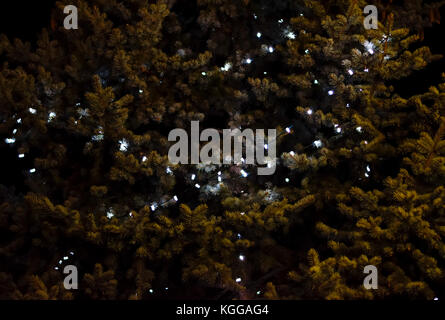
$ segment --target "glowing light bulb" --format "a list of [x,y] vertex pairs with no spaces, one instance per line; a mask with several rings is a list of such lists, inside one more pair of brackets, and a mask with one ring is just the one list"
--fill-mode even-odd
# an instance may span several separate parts
[[54,112],[50,112],[48,116],[48,122],[52,121],[56,116],[56,113]]
[[129,145],[127,140],[125,139],[123,139],[119,141],[119,150],[123,152],[127,151]]
[[114,214],[111,208],[107,213],[107,218],[110,219],[114,216]]
[[322,144],[321,140],[317,140],[313,142],[314,146],[318,148],[319,148],[323,145]]
[[292,40],[296,38],[296,36],[294,32],[290,31],[286,32],[285,36],[290,39],[292,39]]

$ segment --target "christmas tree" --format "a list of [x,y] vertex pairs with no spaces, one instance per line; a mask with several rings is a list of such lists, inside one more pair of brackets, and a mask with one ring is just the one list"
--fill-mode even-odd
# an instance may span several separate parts
[[[366,28],[365,1],[353,0],[313,1],[156,0],[75,0],[57,2],[48,27],[41,32],[35,45],[3,35],[0,39],[0,120],[1,149],[5,159],[0,184],[0,299],[139,299],[192,297],[206,299],[437,299],[445,294],[445,83],[436,83],[422,93],[403,92],[402,82],[442,57],[423,45],[425,30],[439,22],[442,1],[428,3],[418,0],[378,1],[376,28]],[[258,166],[242,158],[240,163],[175,164],[169,160],[169,132],[179,128],[189,132],[194,120],[203,129],[276,129],[276,138],[264,147],[276,146],[276,158],[267,158],[266,166],[274,165],[273,175],[258,175]],[[80,276],[77,291],[64,288],[65,266],[75,266]],[[378,289],[367,289],[363,284],[365,267],[372,265],[378,270]],[[78,29],[64,28],[65,6],[77,7]]]

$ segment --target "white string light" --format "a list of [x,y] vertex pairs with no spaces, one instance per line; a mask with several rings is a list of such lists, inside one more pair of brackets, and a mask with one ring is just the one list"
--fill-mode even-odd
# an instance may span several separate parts
[[50,112],[48,116],[48,122],[50,122],[56,117],[56,113],[54,112]]
[[222,67],[221,68],[222,71],[227,71],[231,69],[232,65],[232,64],[228,62]]
[[119,141],[120,147],[119,145],[119,150],[123,152],[127,151],[128,149],[128,145],[129,147],[128,141],[125,139],[123,139]]
[[318,148],[319,148],[323,145],[322,144],[321,140],[317,140],[313,142],[313,145]]
[[107,218],[110,219],[113,217],[114,217],[114,212],[112,208],[111,207],[107,213]]
[[286,31],[285,32],[285,36],[290,39],[293,40],[297,37],[296,36],[294,32],[288,30]]

